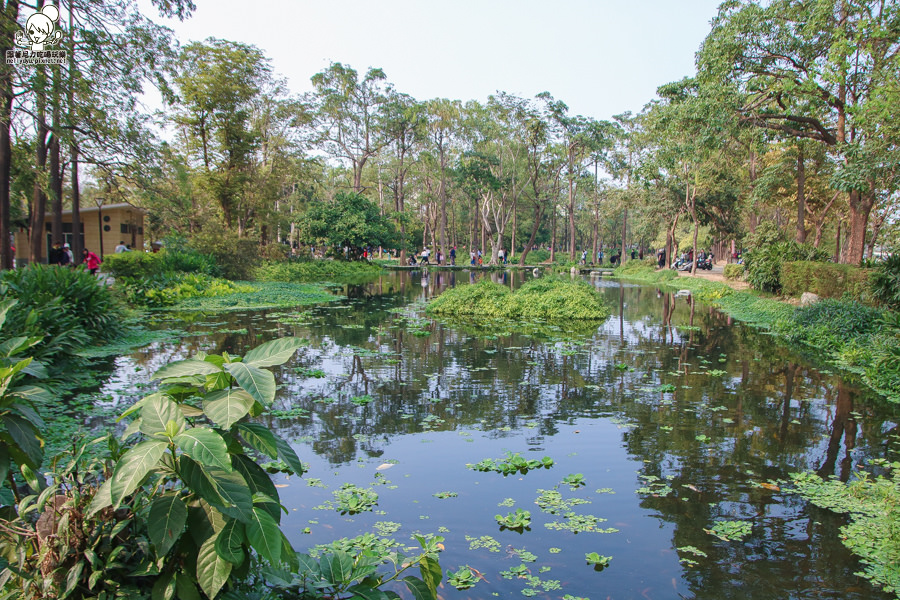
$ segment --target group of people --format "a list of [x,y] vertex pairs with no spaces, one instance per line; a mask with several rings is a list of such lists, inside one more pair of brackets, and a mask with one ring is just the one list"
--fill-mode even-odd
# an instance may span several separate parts
[[[410,266],[421,264],[430,264],[431,250],[426,246],[418,255],[418,261],[415,254],[411,255],[407,261]],[[471,266],[483,266],[485,257],[480,249],[472,249],[469,254]],[[457,246],[452,246],[447,257],[449,266],[456,266]],[[497,259],[500,264],[508,265],[509,257],[508,252],[504,249],[498,250]],[[438,250],[435,256],[437,265],[444,264],[445,258],[442,252]]]
[[[57,242],[52,245],[48,252],[48,264],[62,266],[75,266],[75,259],[73,251],[68,243],[61,244]],[[96,274],[102,261],[95,253],[86,248],[82,252],[82,257],[81,264],[84,264],[91,274]]]
[[[611,265],[616,265],[620,263],[621,257],[621,250],[614,250],[609,259]],[[597,251],[596,259],[598,265],[603,265],[604,253],[602,249]],[[583,250],[581,256],[580,264],[584,265],[588,265],[588,254],[587,250]],[[631,253],[632,260],[637,257],[637,251],[632,248]]]

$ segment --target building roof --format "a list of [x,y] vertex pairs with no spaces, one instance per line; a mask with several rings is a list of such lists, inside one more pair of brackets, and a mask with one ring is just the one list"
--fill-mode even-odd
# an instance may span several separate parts
[[[146,209],[132,205],[128,203],[118,203],[114,204],[102,205],[99,210],[106,211],[118,209],[130,209],[143,214],[149,213]],[[98,211],[98,207],[95,205],[81,206],[80,209],[80,214],[89,213]],[[62,214],[65,215],[71,215],[73,210],[64,210]],[[52,212],[48,211],[47,216],[52,218]]]

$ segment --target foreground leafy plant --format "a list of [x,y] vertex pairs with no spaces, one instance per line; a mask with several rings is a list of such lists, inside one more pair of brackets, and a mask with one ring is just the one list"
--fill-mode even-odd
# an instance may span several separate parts
[[613,557],[600,555],[596,552],[586,553],[585,558],[587,563],[595,566],[603,568],[608,566]]
[[[199,354],[194,358],[172,363],[155,373],[161,388],[129,408],[122,416],[134,416],[122,437],[126,441],[137,437],[136,445],[121,451],[114,439],[110,443],[113,465],[71,482],[74,470],[65,471],[48,489],[20,501],[13,537],[7,532],[0,540],[0,550],[12,563],[5,572],[6,590],[17,589],[26,597],[67,597],[153,588],[154,598],[198,598],[200,592],[213,599],[233,576],[244,576],[249,570],[251,549],[268,564],[300,567],[295,554],[279,526],[282,509],[276,487],[247,452],[257,452],[283,461],[298,475],[304,471],[298,457],[287,442],[248,417],[260,414],[275,398],[275,378],[266,368],[289,361],[301,343],[290,338],[265,343],[241,357]],[[89,550],[100,534],[112,536],[115,547]],[[42,518],[51,531],[66,531],[67,535],[41,533]],[[106,575],[117,567],[123,567],[115,578]],[[39,515],[36,524],[30,515]]]

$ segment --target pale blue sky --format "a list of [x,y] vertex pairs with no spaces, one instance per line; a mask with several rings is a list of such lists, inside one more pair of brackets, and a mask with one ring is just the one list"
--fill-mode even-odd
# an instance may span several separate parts
[[455,0],[440,2],[428,0],[274,0],[249,6],[246,0],[194,0],[198,7],[191,20],[166,22],[184,43],[212,36],[252,44],[263,50],[295,94],[311,90],[310,77],[333,61],[348,64],[361,73],[370,67],[381,67],[397,89],[421,100],[439,97],[483,101],[498,90],[529,98],[545,90],[569,105],[571,113],[605,119],[627,110],[637,112],[654,97],[657,86],[693,74],[694,55],[708,31],[720,0],[554,0]]

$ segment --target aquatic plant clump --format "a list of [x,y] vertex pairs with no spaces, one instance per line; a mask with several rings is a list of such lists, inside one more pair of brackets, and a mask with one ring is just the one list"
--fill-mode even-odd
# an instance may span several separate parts
[[448,290],[429,303],[428,312],[434,315],[483,319],[495,319],[561,321],[578,320],[603,320],[610,314],[599,293],[587,283],[579,280],[573,281],[549,277],[530,281],[514,293],[504,286],[485,280],[478,283]]

